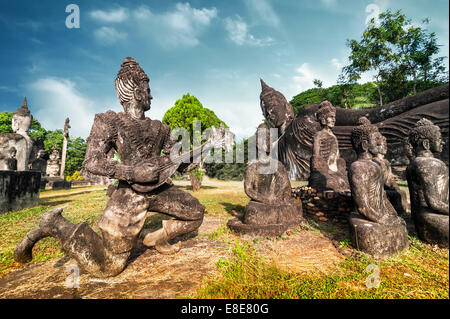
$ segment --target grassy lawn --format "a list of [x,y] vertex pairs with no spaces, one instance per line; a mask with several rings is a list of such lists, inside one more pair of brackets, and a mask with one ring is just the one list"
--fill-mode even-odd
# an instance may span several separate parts
[[[233,252],[230,258],[221,259],[217,264],[220,275],[214,278],[205,277],[201,287],[194,298],[383,298],[402,298],[406,299],[421,298],[449,298],[449,251],[421,243],[416,237],[410,237],[410,249],[397,255],[383,260],[370,257],[351,248],[348,241],[339,242],[341,246],[350,250],[351,254],[344,256],[341,262],[334,264],[325,271],[292,272],[277,266],[273,261],[258,254],[257,249],[260,240],[290,240],[287,236],[271,239],[248,240],[231,234],[226,226],[221,226],[218,230],[205,235],[211,240],[217,240],[229,244]],[[64,216],[72,222],[80,222],[86,220],[94,230],[98,231],[96,224],[99,219],[108,199],[104,187],[82,187],[69,190],[59,191],[41,191],[40,206],[31,209],[0,215],[0,277],[6,276],[9,272],[28,266],[16,263],[13,259],[14,247],[28,231],[37,226],[43,213],[51,208],[58,207],[64,208]],[[241,213],[249,200],[243,190],[242,182],[227,182],[206,180],[199,192],[193,193],[206,208],[206,217],[223,217],[225,221],[233,214]],[[50,237],[39,242],[33,250],[34,257],[32,263],[40,263],[46,260],[63,256],[58,242]],[[379,288],[368,288],[366,284],[372,273],[366,271],[367,266],[374,264],[379,268]],[[332,232],[339,226],[328,223],[326,228],[316,225],[290,230],[294,232]],[[176,181],[177,186],[192,193],[188,182]],[[161,220],[149,219],[145,227],[150,227]],[[293,187],[303,185],[303,182],[294,182]]]

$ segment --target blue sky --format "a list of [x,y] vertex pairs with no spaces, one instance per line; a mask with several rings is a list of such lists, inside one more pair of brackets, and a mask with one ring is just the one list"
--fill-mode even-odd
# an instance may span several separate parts
[[[0,5],[0,111],[16,111],[26,95],[32,115],[47,129],[63,128],[65,117],[71,117],[71,135],[87,138],[95,114],[111,109],[122,111],[114,90],[114,79],[125,56],[135,57],[149,77],[153,97],[152,108],[146,115],[154,119],[161,119],[166,110],[180,97],[187,92],[198,97],[204,106],[211,109],[228,124],[239,139],[250,136],[263,119],[259,104],[260,78],[283,93],[289,100],[298,93],[313,86],[312,80],[319,77],[326,86],[335,84],[341,68],[345,65],[349,51],[345,44],[347,39],[359,39],[365,27],[366,18],[377,10],[401,10],[416,23],[427,17],[432,20],[427,30],[435,32],[441,46],[440,56],[448,56],[449,5],[447,0],[319,0],[234,0],[224,1],[216,0],[164,1],[160,0],[104,1],[2,1]],[[80,28],[67,29],[65,22],[67,17],[66,8],[71,2],[79,6],[80,12]],[[371,80],[368,74],[363,80]]]

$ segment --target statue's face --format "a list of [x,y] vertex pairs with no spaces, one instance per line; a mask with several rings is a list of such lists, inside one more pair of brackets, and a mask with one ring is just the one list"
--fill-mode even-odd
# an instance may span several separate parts
[[382,152],[383,148],[383,141],[384,137],[378,132],[372,132],[369,136],[368,144],[367,147],[367,151],[373,155],[376,155]]
[[28,132],[29,128],[30,128],[32,119],[28,116],[23,116],[15,114],[12,119],[12,128],[15,133],[16,133],[19,131]]
[[321,119],[321,124],[323,127],[327,127],[331,129],[335,126],[336,118],[335,114],[331,113],[329,113]]
[[41,150],[37,153],[37,157],[39,158],[43,158],[45,154],[45,151]]
[[264,116],[268,122],[270,127],[277,128],[281,128],[282,125],[292,118],[292,117],[289,113],[290,106],[282,94],[275,94],[278,92],[265,96],[260,102],[261,107]]
[[431,144],[431,151],[437,153],[438,153],[442,152],[443,148],[443,142],[442,137],[440,131],[437,131],[436,134],[435,138],[432,139]]

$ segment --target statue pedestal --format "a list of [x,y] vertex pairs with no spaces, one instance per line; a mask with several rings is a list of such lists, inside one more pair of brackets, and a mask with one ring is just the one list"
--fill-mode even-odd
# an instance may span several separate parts
[[447,215],[438,214],[426,212],[422,212],[417,214],[413,217],[415,225],[415,228],[419,238],[423,241],[430,244],[436,244],[442,248],[449,248],[449,216]]
[[376,257],[380,257],[394,254],[401,251],[409,246],[408,235],[406,224],[404,222],[392,225],[384,225],[372,222],[366,219],[361,215],[356,213],[352,213],[349,218],[350,237],[354,248]]
[[66,181],[66,180],[59,177],[45,177],[45,181],[46,179],[48,183],[47,186],[51,187],[53,190],[64,189],[71,189],[72,185],[72,182],[70,181]]
[[301,202],[296,203],[293,199],[292,204],[269,205],[251,200],[245,208],[244,213],[243,221],[238,218],[231,219],[227,224],[229,228],[236,232],[243,234],[249,234],[259,236],[279,236],[290,227],[291,227],[303,221],[302,212],[302,207]]
[[39,205],[39,200],[41,176],[40,172],[26,171],[0,171],[0,213],[4,213],[21,210],[27,208],[34,207]]

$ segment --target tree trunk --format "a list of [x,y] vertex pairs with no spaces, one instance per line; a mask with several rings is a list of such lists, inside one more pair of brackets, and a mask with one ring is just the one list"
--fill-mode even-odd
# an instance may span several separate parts
[[198,179],[195,173],[196,172],[190,172],[189,175],[191,183],[192,189],[195,192],[200,190],[202,179]]

